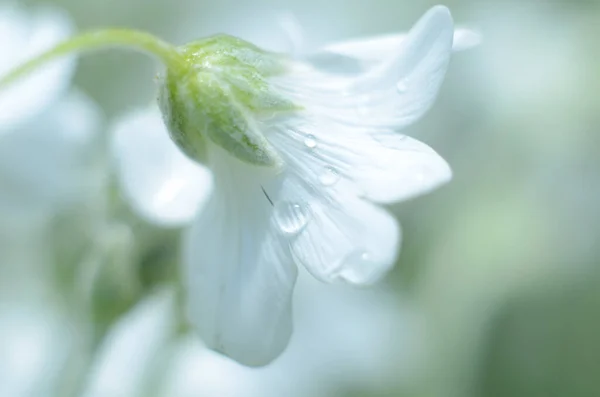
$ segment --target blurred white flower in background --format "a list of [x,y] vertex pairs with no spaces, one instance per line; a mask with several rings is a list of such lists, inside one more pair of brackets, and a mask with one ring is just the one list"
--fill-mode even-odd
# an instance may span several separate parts
[[30,302],[26,304],[20,302],[16,303],[5,299],[0,306],[0,360],[0,395],[7,397],[34,396],[52,395],[52,388],[66,360],[70,345],[71,332],[68,321],[63,317],[42,305]]
[[169,397],[173,396],[184,397],[202,396],[211,397],[327,396],[355,388],[376,389],[385,385],[410,385],[421,369],[424,343],[420,320],[414,311],[398,304],[394,295],[386,291],[363,291],[328,287],[319,283],[305,273],[300,277],[296,295],[296,325],[299,331],[292,339],[290,346],[279,360],[267,367],[258,369],[245,367],[228,359],[204,346],[195,335],[180,335],[175,332],[173,312],[176,308],[173,294],[167,290],[158,291],[141,302],[113,328],[102,347],[90,377],[90,384],[85,396],[141,397],[151,395]]
[[167,351],[171,344],[176,326],[174,290],[170,289],[160,289],[141,301],[116,323],[108,334],[103,344],[99,350],[89,374],[89,382],[82,396],[89,397],[101,397],[105,396],[118,397],[141,397],[148,396],[150,391],[155,385],[151,378],[162,375],[151,372],[153,368],[160,365],[167,357],[160,356],[162,351]]
[[[0,217],[0,296],[0,395],[10,397],[53,395],[77,339],[77,330],[62,304],[60,294],[56,289],[53,262],[53,248],[49,247],[50,223],[54,215],[90,195],[90,188],[98,185],[98,175],[92,175],[94,152],[101,119],[100,111],[83,93],[69,88],[75,64],[73,56],[49,64],[0,93]],[[0,76],[18,64],[36,55],[72,33],[73,27],[68,17],[60,11],[49,7],[26,9],[14,3],[0,6]]]
[[[47,7],[27,10],[15,3],[0,6],[0,76],[27,60],[50,48],[55,44],[65,39],[73,33],[73,27],[69,17],[59,10]],[[66,57],[60,60],[52,62],[19,82],[0,92],[0,134],[8,132],[8,128],[40,113],[53,103],[68,88],[75,65],[75,57]]]
[[55,98],[55,103],[38,115],[21,121],[19,125],[11,126],[9,131],[0,137],[0,184],[3,188],[3,193],[0,199],[0,211],[5,212],[7,217],[16,217],[20,220],[27,216],[40,212],[47,215],[60,208],[64,208],[79,201],[102,182],[94,172],[94,157],[101,118],[99,110],[93,102],[81,92],[74,90],[60,98]]
[[[75,57],[67,57],[58,61],[53,62],[0,92],[0,186],[2,190],[0,197],[0,210],[7,221],[15,216],[20,222],[27,216],[45,211],[57,204],[67,205],[77,200],[85,188],[97,183],[84,174],[84,164],[89,165],[92,146],[97,136],[101,118],[99,110],[83,93],[68,88],[75,65]],[[48,8],[38,8],[29,12],[15,5],[0,7],[0,29],[2,44],[0,48],[0,75],[69,36],[73,29],[70,20],[62,12]]]
[[154,107],[149,109],[133,112],[118,120],[113,126],[111,145],[112,152],[119,171],[120,185],[123,193],[132,204],[132,208],[142,217],[162,226],[182,226],[188,224],[203,203],[211,189],[212,180],[208,170],[189,159],[175,147],[168,135],[158,108]]
[[477,44],[477,35],[466,31],[455,33],[449,10],[440,6],[429,11],[406,36],[391,36],[331,46],[304,61],[292,62],[292,73],[274,77],[271,83],[306,110],[296,118],[265,123],[269,142],[284,160],[285,169],[275,177],[241,162],[214,145],[209,150],[209,162],[213,176],[212,181],[204,170],[170,151],[178,150],[164,139],[148,144],[147,130],[157,137],[157,116],[136,113],[115,127],[114,144],[123,189],[139,213],[162,224],[190,222],[197,209],[202,208],[186,238],[184,254],[184,280],[187,287],[189,316],[209,346],[248,365],[264,365],[281,353],[291,334],[291,296],[296,277],[296,262],[305,266],[312,275],[323,281],[365,284],[377,281],[395,263],[401,232],[394,218],[373,203],[385,204],[407,199],[427,192],[450,179],[451,173],[447,163],[428,146],[395,132],[417,121],[433,103],[446,71],[454,44],[458,51]]

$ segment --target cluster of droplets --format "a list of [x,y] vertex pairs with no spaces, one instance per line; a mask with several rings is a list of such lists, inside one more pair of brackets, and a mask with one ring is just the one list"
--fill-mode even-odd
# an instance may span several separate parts
[[[282,234],[288,236],[294,236],[301,232],[307,225],[311,217],[311,209],[309,203],[295,202],[285,200],[276,203],[274,206],[274,219],[277,227]],[[325,166],[318,177],[319,182],[326,187],[334,186],[341,178],[339,171],[335,168],[331,166]],[[315,150],[318,146],[317,138],[314,135],[310,134],[304,138],[304,146],[310,151]]]
[[[377,281],[378,275],[372,271],[378,268],[375,264],[373,256],[369,251],[362,249],[357,249],[352,251],[341,260],[337,267],[341,269],[335,276],[350,283],[361,284],[373,282]],[[274,220],[281,234],[290,237],[298,235],[308,224],[312,216],[311,208],[308,203],[300,202],[295,202],[284,200],[275,204],[274,209]],[[329,165],[324,167],[318,178],[319,182],[326,187],[334,186],[341,178],[340,172],[334,167]],[[317,139],[312,133],[305,136],[303,143],[306,150],[311,151],[316,150],[319,144]],[[405,93],[408,89],[408,83],[406,79],[401,79],[396,85],[396,89],[399,94]],[[381,136],[373,136],[377,141],[384,140],[389,136],[386,134]],[[357,112],[361,113],[366,110],[359,107]],[[395,136],[396,143],[399,136]]]
[[[331,166],[325,166],[322,171],[318,177],[319,181],[322,185],[327,187],[335,185],[341,178],[339,171],[335,168]],[[318,145],[317,138],[313,135],[310,134],[305,137],[304,142],[306,149],[312,151],[316,149]]]
[[[337,267],[340,269],[335,276],[340,279],[352,284],[369,284],[378,281],[378,272],[373,272],[378,268],[371,253],[362,249],[353,250],[341,260]],[[306,203],[302,203],[287,201],[281,201],[276,204],[274,208],[274,219],[280,233],[287,237],[293,237],[299,234],[308,224],[312,216],[311,207]]]

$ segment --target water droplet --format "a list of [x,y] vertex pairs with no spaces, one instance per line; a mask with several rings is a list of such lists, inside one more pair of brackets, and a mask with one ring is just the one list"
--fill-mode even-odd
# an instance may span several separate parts
[[356,250],[346,256],[341,263],[341,268],[338,276],[345,281],[349,283],[363,285],[377,282],[383,273],[381,266],[374,260],[372,254],[364,250]]
[[339,181],[341,177],[338,171],[334,168],[330,166],[327,166],[319,177],[319,179],[322,185],[327,186],[331,186],[335,184]]
[[294,235],[300,232],[307,224],[310,217],[310,207],[306,204],[297,203],[286,201],[276,203],[274,210],[274,217],[278,228],[283,234]]
[[403,79],[399,81],[396,86],[397,90],[400,94],[405,93],[408,89],[408,83],[406,79]]
[[310,149],[312,149],[316,148],[317,144],[316,138],[312,135],[308,135],[305,139],[304,142],[305,146]]
[[407,136],[405,135],[394,132],[384,132],[380,133],[374,133],[372,136],[374,140],[385,146],[389,148],[398,148],[399,142],[407,139]]

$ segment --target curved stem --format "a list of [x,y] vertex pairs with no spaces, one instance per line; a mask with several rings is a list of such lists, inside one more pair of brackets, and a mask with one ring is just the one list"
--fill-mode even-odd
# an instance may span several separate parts
[[178,69],[184,65],[183,57],[177,52],[174,46],[148,33],[136,30],[113,28],[87,32],[73,37],[59,44],[53,48],[35,58],[30,60],[16,68],[0,79],[0,89],[10,84],[48,62],[57,58],[73,53],[119,47],[135,50],[155,56],[170,69]]

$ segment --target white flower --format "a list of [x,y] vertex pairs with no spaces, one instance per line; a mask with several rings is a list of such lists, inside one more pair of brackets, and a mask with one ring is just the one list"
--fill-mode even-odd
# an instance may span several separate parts
[[[2,5],[0,9],[0,37],[2,37],[2,46],[0,46],[0,77],[22,62],[35,56],[63,40],[71,34],[73,29],[72,24],[68,17],[58,10],[51,8],[39,8],[27,11],[16,5]],[[75,66],[75,59],[71,56],[53,62],[0,92],[0,135],[9,132],[13,126],[28,118],[36,115],[43,110],[67,89]]]
[[56,312],[47,300],[25,298],[15,299],[9,299],[5,297],[0,308],[0,355],[2,359],[0,363],[0,395],[11,397],[39,396],[47,395],[60,375],[60,369],[66,364],[66,353],[70,346],[72,333],[68,319]]
[[[203,160],[212,172],[212,188],[204,187],[210,194],[185,238],[184,258],[189,317],[200,332],[207,345],[247,365],[264,365],[279,355],[287,345],[291,332],[291,297],[299,263],[319,280],[363,285],[377,281],[391,268],[398,254],[401,230],[393,217],[377,205],[405,200],[430,191],[452,178],[448,164],[428,146],[396,132],[418,120],[431,107],[444,77],[453,48],[454,27],[448,9],[439,5],[428,11],[406,36],[387,36],[330,46],[310,57],[286,62],[285,72],[271,75],[266,89],[261,81],[238,79],[236,74],[218,75],[227,60],[213,66],[208,60],[205,86],[199,86],[206,110],[185,101],[189,86],[176,84],[167,76],[160,101],[172,136],[190,157]],[[146,150],[143,132],[159,128],[150,122],[154,116],[137,115],[116,128],[115,140],[125,188],[139,211],[170,224],[182,222],[197,209],[201,188],[185,188],[175,171],[142,170],[139,160]],[[219,117],[237,117],[238,103],[219,108],[221,81],[210,73],[227,78],[230,91],[244,87],[258,94],[242,104],[248,112],[255,104],[259,110],[247,118],[215,123]],[[174,155],[154,154],[146,160],[166,159],[171,168],[183,163],[187,180],[190,184],[195,173],[204,181],[200,167]],[[236,55],[262,71],[275,67],[246,44]],[[475,44],[476,35],[461,31],[454,46],[460,50]],[[151,144],[152,149],[173,150],[166,142]],[[168,208],[166,201],[193,207]],[[210,140],[189,131],[206,131]],[[174,189],[189,197],[175,196]],[[149,202],[165,196],[155,205]],[[209,118],[193,118],[201,114]]]
[[175,325],[174,312],[174,295],[172,290],[159,290],[145,298],[141,301],[115,324],[105,338],[96,355],[90,374],[90,380],[83,395],[87,397],[102,396],[127,397],[144,395],[144,386],[149,387],[152,366],[156,364],[156,360],[162,360],[166,357],[160,357],[161,348],[165,350],[174,334]]
[[[25,217],[37,216],[39,208],[43,212],[59,203],[73,203],[85,188],[95,183],[85,168],[90,162],[90,149],[100,123],[100,113],[95,105],[83,94],[74,90],[69,91],[70,80],[75,64],[75,57],[68,57],[54,61],[5,89],[0,90],[0,187],[3,193],[0,197],[0,208],[5,223],[13,218],[17,223],[24,222]],[[25,60],[42,52],[71,34],[72,25],[67,16],[57,10],[49,8],[39,8],[27,11],[16,6],[2,6],[0,10],[0,33],[3,39],[0,49],[0,76]]]
[[113,128],[112,150],[120,172],[120,181],[124,194],[131,202],[140,215],[158,224],[165,226],[177,226],[189,222],[207,197],[211,187],[211,176],[208,170],[185,157],[173,144],[166,131],[158,108],[153,111],[140,111],[132,113],[117,122]]
[[409,384],[422,368],[424,337],[419,319],[412,309],[400,305],[395,295],[383,290],[354,290],[339,288],[328,288],[304,274],[297,280],[295,321],[299,331],[293,337],[289,347],[277,362],[259,370],[242,366],[208,349],[194,335],[176,336],[175,320],[176,303],[171,290],[163,290],[146,298],[121,319],[107,336],[96,357],[85,396],[142,396],[148,393],[148,384],[154,385],[156,396],[227,396],[232,397],[337,395],[340,389],[358,387],[365,389]]
[[57,98],[55,103],[36,117],[31,118],[12,128],[11,133],[0,135],[0,186],[4,192],[0,200],[0,210],[4,210],[8,216],[21,216],[38,209],[42,212],[69,205],[90,194],[90,190],[99,185],[98,175],[93,175],[94,143],[101,121],[101,115],[96,105],[83,93],[74,90],[61,98]]

